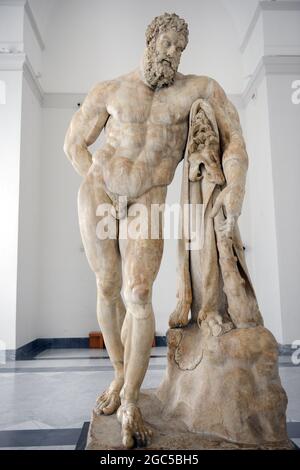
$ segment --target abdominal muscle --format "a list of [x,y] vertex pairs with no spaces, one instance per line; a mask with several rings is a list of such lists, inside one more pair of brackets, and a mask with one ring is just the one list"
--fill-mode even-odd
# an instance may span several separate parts
[[137,152],[132,149],[130,156],[125,156],[129,149],[117,149],[106,145],[95,153],[93,157],[93,161],[97,168],[97,172],[101,174],[104,185],[110,193],[117,195],[126,196],[129,198],[134,199],[140,196],[155,186],[165,186],[171,183],[177,165],[181,158],[181,152],[175,152],[170,155],[171,151],[167,148],[165,152],[161,151],[152,158],[149,158],[149,154],[145,148]]
[[187,122],[170,124],[162,123],[155,123],[148,120],[141,122],[123,122],[110,118],[106,126],[106,144],[93,155],[94,164],[97,165],[97,172],[101,174],[104,184],[110,193],[136,199],[154,186],[166,186],[172,181],[175,170],[183,155],[187,130]]

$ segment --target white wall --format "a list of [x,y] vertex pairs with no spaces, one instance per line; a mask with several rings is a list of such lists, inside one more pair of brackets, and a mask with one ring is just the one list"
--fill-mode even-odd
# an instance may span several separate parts
[[44,90],[51,92],[86,92],[97,81],[113,78],[134,69],[139,63],[145,45],[145,29],[154,17],[166,11],[175,12],[187,20],[189,25],[190,35],[190,43],[183,56],[181,66],[181,72],[209,75],[220,81],[228,92],[237,93],[241,91],[241,60],[234,25],[231,17],[225,9],[222,2],[218,0],[201,1],[193,0],[184,1],[180,0],[153,0],[149,2],[137,0],[113,0],[109,2],[102,0],[65,0],[58,3],[49,18],[48,29],[45,38],[47,46],[45,50],[42,83]]
[[33,17],[38,28],[41,37],[43,42],[47,32],[48,28],[51,28],[51,23],[52,15],[62,1],[63,0],[28,0],[28,3],[33,14]]
[[271,75],[267,77],[268,83],[268,99],[270,118],[271,142],[274,192],[275,214],[279,269],[283,338],[283,343],[289,343],[300,338],[299,303],[300,255],[300,249],[299,236],[300,232],[299,203],[300,148],[300,134],[299,130],[300,120],[300,104],[293,104],[291,97],[293,90],[291,86],[294,80],[299,80],[300,74],[300,60],[297,74],[283,75]]
[[0,106],[0,159],[1,163],[0,176],[0,209],[1,219],[0,242],[0,341],[4,342],[7,349],[14,349],[16,345],[16,314],[17,280],[18,238],[19,194],[20,170],[20,147],[22,92],[22,65],[24,60],[23,47],[23,21],[24,17],[23,6],[6,2],[0,2],[0,80],[4,83],[5,95]]
[[41,46],[38,41],[35,33],[33,27],[32,21],[29,21],[31,17],[26,14],[24,14],[23,36],[24,40],[24,48],[27,55],[27,59],[29,59],[31,67],[33,68],[35,75],[39,75],[41,73],[42,65],[42,51]]
[[249,76],[244,98],[246,102],[247,132],[248,151],[253,160],[249,172],[252,228],[252,248],[250,255],[253,265],[254,279],[260,305],[266,324],[281,342],[290,343],[300,338],[300,324],[298,312],[299,296],[298,284],[300,259],[299,244],[299,219],[293,215],[297,212],[298,191],[297,186],[297,176],[299,172],[299,137],[300,107],[291,103],[292,81],[300,78],[300,1],[287,1],[265,2],[260,3],[242,46],[244,69]]
[[31,64],[38,70],[38,66],[41,62],[41,48],[37,41],[32,18],[24,2],[0,2],[0,79],[5,82],[6,93],[5,102],[0,108],[1,199],[0,206],[2,224],[0,237],[1,253],[0,291],[1,295],[0,308],[0,339],[4,341],[7,349],[13,349],[36,338],[37,336],[36,319],[38,311],[39,290],[38,286],[39,272],[39,215],[38,211],[40,194],[39,185],[39,173],[41,126],[42,114],[39,89],[35,84],[35,72]]
[[2,6],[0,2],[0,49],[4,48],[8,48],[14,52],[23,50],[23,24],[24,18],[23,7],[16,5],[9,5],[7,1],[7,4]]
[[0,70],[0,80],[5,81],[6,95],[6,103],[0,105],[0,157],[1,161],[0,182],[0,207],[1,219],[0,242],[0,334],[0,340],[5,342],[7,350],[16,348],[16,303],[17,279],[18,233],[19,197],[19,163],[20,149],[22,72],[20,71],[6,71]]
[[[44,90],[52,92],[86,93],[93,83],[125,73],[138,65],[144,46],[145,28],[153,17],[165,11],[174,11],[188,21],[190,32],[190,45],[183,55],[181,71],[188,73],[210,74],[220,81],[228,93],[237,93],[241,87],[241,59],[231,17],[219,1],[199,2],[164,1],[142,2],[135,0],[124,2],[114,0],[110,3],[92,1],[84,2],[67,0],[58,4],[56,10],[52,10],[51,27],[45,35],[46,44],[42,82]],[[67,98],[62,94],[60,107],[44,109],[42,180],[42,198],[43,212],[41,222],[42,234],[40,325],[41,336],[86,336],[91,329],[98,328],[96,320],[96,296],[94,276],[89,267],[84,254],[80,249],[81,245],[77,216],[77,192],[80,180],[62,152],[62,146],[66,129],[76,108],[76,100],[74,96],[74,110],[62,109]],[[176,304],[176,270],[177,244],[174,240],[165,242],[165,249],[160,271],[154,286],[153,295],[157,334],[165,334],[169,316]],[[175,179],[169,188],[167,201],[179,202],[181,175],[178,168]],[[49,94],[44,101],[52,106],[54,97]],[[207,41],[209,35],[209,48]]]
[[38,338],[37,320],[40,313],[39,302],[39,288],[40,268],[39,264],[40,252],[40,171],[41,149],[42,107],[25,78],[23,78],[22,89],[22,110],[21,133],[20,176],[19,211],[19,225],[17,303],[17,347]]
[[238,44],[240,46],[242,45],[245,35],[253,18],[259,2],[258,0],[222,0],[223,7],[228,12],[232,19],[237,34]]
[[251,214],[251,223],[250,246],[248,246],[248,255],[251,259],[252,277],[261,312],[265,322],[266,327],[270,329],[278,340],[282,342],[281,312],[280,305],[280,291],[277,252],[277,244],[273,190],[272,158],[271,154],[267,86],[266,79],[263,79],[257,89],[254,99],[250,100],[245,110],[246,118],[246,140],[249,157],[248,179],[250,188],[249,195],[249,202]]
[[[263,2],[257,8],[258,0],[204,0],[200,2],[196,0],[154,0],[150,3],[134,0],[29,0],[35,22],[26,8],[1,5],[0,26],[0,46],[25,52],[27,56],[26,76],[31,75],[31,80],[22,84],[22,71],[12,71],[11,58],[0,55],[2,62],[8,61],[9,71],[0,73],[7,85],[7,103],[0,106],[1,142],[1,207],[4,219],[10,217],[11,223],[4,225],[0,235],[2,253],[0,273],[1,295],[0,339],[4,337],[10,349],[36,337],[85,336],[91,329],[97,329],[95,281],[82,249],[78,225],[76,201],[80,180],[63,154],[62,147],[65,132],[78,100],[96,82],[125,73],[137,66],[143,49],[145,28],[153,17],[166,11],[174,11],[189,21],[190,43],[183,56],[181,67],[183,73],[207,74],[218,80],[229,95],[243,92],[246,82],[258,81],[256,99],[250,100],[249,89],[243,94],[247,105],[241,116],[248,149],[250,165],[247,182],[247,191],[241,225],[247,260],[266,324],[280,341],[289,342],[300,334],[297,314],[299,270],[294,260],[298,254],[297,249],[298,220],[282,208],[289,206],[296,212],[294,156],[299,145],[297,130],[299,108],[291,107],[288,97],[288,77],[284,68],[272,72],[277,78],[261,78],[265,73],[264,67],[258,68],[259,74],[253,73],[263,54],[299,54],[299,32],[296,27],[300,11],[296,2],[292,10],[291,2]],[[154,287],[154,308],[156,312],[158,334],[165,334],[167,319],[175,304],[176,274],[176,241],[166,241],[161,269]],[[282,186],[282,152],[288,150],[288,182],[284,187],[284,197],[278,188]],[[169,190],[168,202],[179,201],[180,168]],[[20,216],[19,225],[19,166],[21,126],[21,100],[23,86]],[[39,79],[35,76],[40,72],[45,96],[41,119]],[[287,136],[286,148],[282,149],[283,135]],[[19,235],[19,260],[17,269],[18,231]],[[288,15],[283,10],[283,3],[287,5]],[[279,20],[284,12],[286,22]],[[280,28],[284,43],[277,33]],[[287,119],[282,121],[282,109]],[[40,134],[38,128],[42,121],[42,130]]]
[[[291,9],[290,8],[271,11],[267,10],[263,12],[264,32],[265,37],[264,46],[265,54],[283,55],[287,54],[300,55],[300,3],[299,2],[289,2]],[[281,1],[278,6],[284,7],[284,3]],[[280,32],[280,42],[278,35],[279,30]]]
[[44,112],[42,138],[43,148],[41,167],[41,235],[40,246],[41,268],[39,330],[39,337],[66,337],[87,336],[89,331],[98,329],[96,317],[96,293],[94,276],[89,267],[84,253],[81,249],[82,245],[79,230],[77,212],[77,194],[81,179],[75,172],[73,168],[63,153],[63,144],[65,133],[72,115],[76,109],[45,109]]

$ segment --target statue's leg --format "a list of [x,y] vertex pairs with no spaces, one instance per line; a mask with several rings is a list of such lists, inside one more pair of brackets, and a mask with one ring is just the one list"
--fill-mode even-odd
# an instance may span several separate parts
[[[122,330],[122,339],[124,346],[125,381],[121,393],[121,406],[118,411],[118,418],[122,426],[122,440],[125,447],[130,448],[134,446],[146,446],[150,439],[151,431],[143,421],[140,409],[137,405],[140,390],[148,365],[155,329],[155,322],[152,305],[152,286],[158,272],[163,251],[162,227],[160,221],[158,233],[158,239],[129,238],[120,242],[124,269],[124,293],[126,305],[126,316]],[[144,207],[150,211],[151,203],[158,204],[164,204],[166,193],[166,188],[157,186],[138,199],[138,204],[144,204]],[[129,215],[128,220],[128,228],[133,220]]]
[[[97,175],[89,174],[83,182],[80,188],[78,198],[79,221],[82,238],[86,255],[91,268],[95,272],[97,287],[97,315],[100,328],[104,337],[105,345],[114,368],[115,378],[106,391],[98,397],[95,409],[96,413],[110,414],[115,412],[120,405],[120,391],[124,382],[123,359],[124,351],[121,339],[121,330],[125,314],[125,308],[120,293],[122,284],[121,259],[117,239],[100,239],[96,232],[100,217],[95,214],[100,204],[110,204],[111,202],[99,181]],[[116,220],[112,218],[112,224],[116,224]]]

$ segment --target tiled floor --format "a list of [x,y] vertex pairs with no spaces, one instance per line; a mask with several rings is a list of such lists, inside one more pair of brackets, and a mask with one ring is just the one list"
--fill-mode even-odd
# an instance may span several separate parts
[[[78,439],[83,423],[90,420],[90,414],[96,398],[103,389],[108,386],[113,376],[112,366],[105,350],[73,349],[56,349],[44,351],[31,360],[8,362],[0,366],[0,449],[74,449]],[[288,395],[289,400],[287,416],[288,421],[293,421],[291,436],[298,446],[300,442],[300,367],[292,365],[289,356],[280,356],[280,373],[283,385]],[[152,348],[150,363],[142,388],[155,388],[160,382],[163,376],[166,364],[166,347]]]

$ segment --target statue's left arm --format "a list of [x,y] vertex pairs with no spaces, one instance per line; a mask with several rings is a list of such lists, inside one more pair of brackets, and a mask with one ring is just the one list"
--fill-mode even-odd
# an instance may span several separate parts
[[221,161],[224,174],[226,181],[226,185],[220,194],[215,203],[211,216],[214,217],[223,205],[226,213],[226,221],[222,228],[225,233],[230,236],[237,220],[241,213],[245,190],[246,176],[248,165],[248,157],[238,114],[234,106],[227,97],[220,85],[216,81],[212,80],[209,86],[210,90],[208,99],[214,110],[220,134],[220,141],[222,156]]

